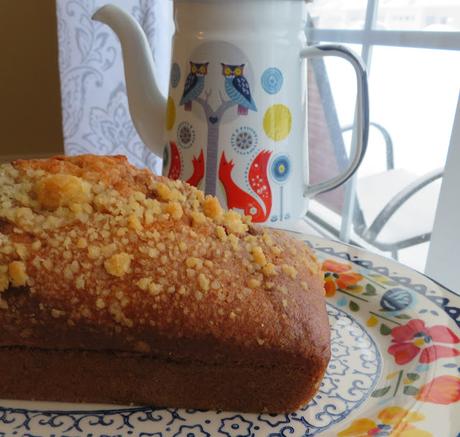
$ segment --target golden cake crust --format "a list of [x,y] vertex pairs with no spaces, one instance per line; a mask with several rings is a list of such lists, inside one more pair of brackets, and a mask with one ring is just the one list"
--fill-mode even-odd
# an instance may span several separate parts
[[324,303],[322,274],[313,254],[306,246],[283,233],[251,225],[248,218],[223,210],[217,200],[184,183],[170,180],[131,166],[123,156],[105,157],[87,155],[75,157],[58,157],[45,160],[15,161],[0,167],[0,346],[19,346],[55,350],[106,350],[144,354],[160,358],[216,364],[231,362],[252,365],[275,366],[283,358],[294,367],[317,366],[319,374],[323,373],[329,358],[329,328]]

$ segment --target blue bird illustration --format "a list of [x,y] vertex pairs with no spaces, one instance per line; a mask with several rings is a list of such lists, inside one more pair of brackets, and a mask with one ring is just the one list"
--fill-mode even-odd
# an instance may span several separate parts
[[183,95],[180,102],[180,105],[184,105],[184,111],[191,111],[192,107],[192,102],[200,96],[204,89],[205,83],[205,77],[208,72],[208,67],[209,63],[198,63],[190,62],[190,67],[191,71],[187,77],[185,84]]
[[222,63],[222,73],[225,78],[225,89],[227,94],[231,101],[238,104],[238,115],[248,115],[248,110],[257,111],[256,106],[252,98],[248,81],[244,76],[244,70],[245,64],[237,65],[230,65]]

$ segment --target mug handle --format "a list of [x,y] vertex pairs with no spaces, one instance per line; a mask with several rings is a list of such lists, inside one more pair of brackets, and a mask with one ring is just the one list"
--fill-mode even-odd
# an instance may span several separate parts
[[357,137],[356,146],[348,168],[342,173],[328,180],[312,185],[306,185],[303,196],[309,198],[321,193],[332,190],[345,182],[356,172],[364,157],[367,147],[369,132],[369,99],[368,84],[366,68],[360,57],[352,51],[344,46],[335,44],[320,44],[304,48],[300,53],[301,59],[333,56],[342,58],[351,63],[356,73],[357,85],[357,104],[356,115]]

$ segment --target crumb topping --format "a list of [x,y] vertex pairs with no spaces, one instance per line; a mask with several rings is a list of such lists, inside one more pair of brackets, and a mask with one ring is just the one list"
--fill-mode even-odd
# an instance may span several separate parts
[[0,292],[2,292],[8,289],[9,283],[8,266],[0,266]]
[[[284,310],[291,305],[288,289],[304,293],[310,290],[308,277],[322,274],[312,253],[302,244],[290,249],[272,232],[252,226],[249,219],[233,211],[225,211],[217,199],[181,182],[155,176],[146,170],[135,169],[120,157],[81,156],[46,160],[20,161],[0,165],[0,293],[12,288],[26,286],[41,302],[38,311],[47,313],[53,319],[74,326],[81,318],[111,326],[115,332],[143,325],[156,326],[168,332],[191,323],[202,323],[207,330],[229,320],[241,322],[250,296],[266,296],[268,312],[278,307]],[[149,353],[150,345],[133,337],[133,347],[140,352]],[[10,307],[1,294],[0,299],[0,312],[5,313]],[[203,313],[204,303],[212,300],[213,314]],[[257,316],[243,323],[259,323]],[[262,346],[267,340],[259,338],[258,343]]]
[[198,276],[199,285],[201,289],[201,290],[205,291],[205,292],[209,290],[209,287],[210,281],[207,276],[202,273],[201,272]]
[[297,270],[292,266],[285,264],[283,264],[282,267],[282,271],[287,275],[293,279],[295,279],[297,276]]
[[217,198],[210,196],[206,196],[205,200],[203,202],[203,210],[205,215],[210,218],[215,220],[223,216],[223,210]]
[[80,178],[72,175],[64,174],[57,174],[44,177],[37,180],[34,186],[34,190],[38,202],[44,209],[55,210],[60,207],[67,206],[72,206],[76,207],[79,206],[83,209],[85,205],[89,203],[90,199],[90,187],[88,183]]
[[130,269],[132,255],[124,252],[122,253],[116,254],[107,259],[104,263],[105,268],[108,273],[112,275],[117,277],[121,277],[128,273]]
[[259,246],[253,246],[251,250],[254,262],[258,265],[262,267],[266,265],[267,261],[264,253],[261,247]]
[[273,263],[267,263],[263,266],[262,271],[265,276],[271,276],[276,275],[276,269]]
[[13,287],[26,286],[28,277],[26,271],[26,267],[24,263],[20,261],[12,261],[8,266],[9,281]]

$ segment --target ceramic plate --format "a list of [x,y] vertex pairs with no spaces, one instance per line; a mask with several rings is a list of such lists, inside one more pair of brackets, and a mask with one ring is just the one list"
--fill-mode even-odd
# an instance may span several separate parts
[[[127,436],[152,437],[268,436],[272,437],[305,436],[341,436],[455,437],[460,435],[460,297],[421,275],[392,261],[346,245],[308,236],[296,235],[315,250],[325,272],[328,308],[332,337],[332,358],[318,394],[309,404],[295,413],[284,415],[255,414],[142,407],[121,407],[0,401],[0,436],[57,437],[123,437]],[[51,374],[48,383],[53,383]]]

